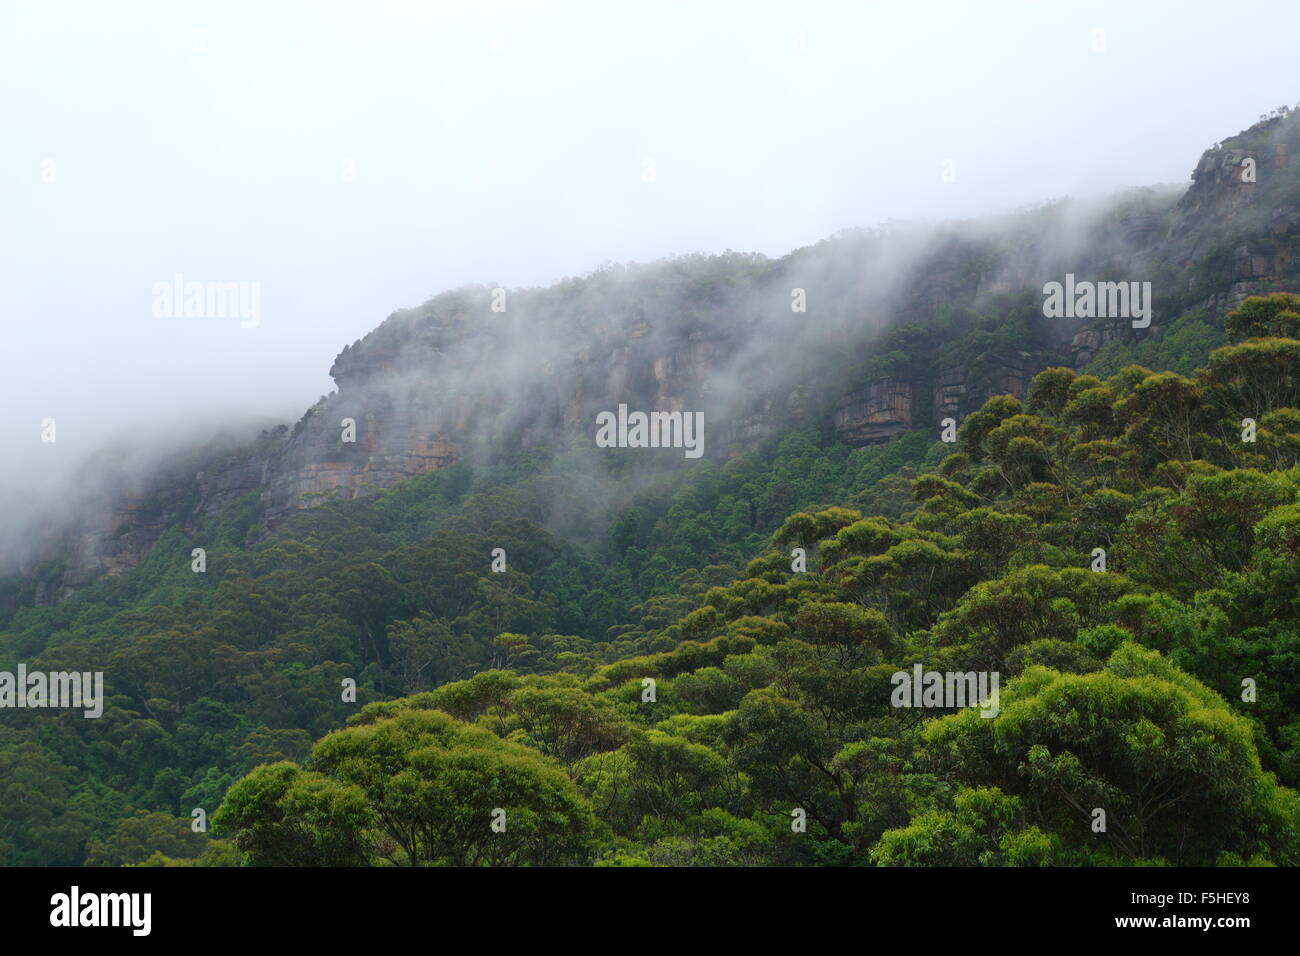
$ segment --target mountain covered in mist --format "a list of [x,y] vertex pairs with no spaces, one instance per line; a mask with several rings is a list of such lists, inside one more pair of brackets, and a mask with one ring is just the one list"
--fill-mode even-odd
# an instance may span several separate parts
[[[154,462],[111,449],[72,526],[50,526],[0,592],[0,674],[102,672],[101,716],[32,707],[6,709],[0,729],[0,863],[176,865],[1294,865],[1300,861],[1300,696],[1297,546],[1300,530],[1300,117],[1270,118],[1204,153],[1187,189],[1137,189],[1100,203],[1057,202],[988,222],[897,226],[841,235],[778,260],[732,253],[601,270],[542,289],[461,288],[394,315],[335,360],[337,387],[293,425],[268,429],[250,443],[236,433]],[[704,454],[597,446],[597,417],[616,408],[704,413]],[[1068,280],[1151,283],[1148,316],[1049,318],[1044,286]],[[1002,687],[976,707],[897,696],[899,674],[997,674]]]
[[[17,601],[56,601],[104,572],[117,573],[137,563],[166,529],[247,504],[259,513],[250,534],[262,535],[296,510],[379,490],[457,462],[486,463],[516,458],[532,449],[591,444],[597,414],[624,403],[631,409],[704,412],[706,456],[719,461],[803,421],[849,444],[870,444],[968,413],[993,394],[1021,395],[1034,372],[1053,364],[1083,368],[1105,349],[1145,354],[1197,309],[1210,327],[1247,294],[1282,286],[1298,272],[1300,138],[1295,117],[1274,117],[1218,144],[1200,158],[1188,189],[1137,188],[1107,201],[1054,203],[996,220],[933,225],[901,224],[843,234],[775,260],[753,254],[694,255],[646,265],[610,265],[549,287],[515,290],[483,285],[440,294],[418,308],[399,311],[340,353],[330,371],[338,389],[311,407],[295,425],[270,429],[250,445],[200,448],[148,466],[114,463],[111,449],[90,465],[104,477],[68,516],[45,520],[25,536]],[[1127,321],[1080,318],[1041,322],[1042,286],[1068,273],[1098,281],[1150,281],[1154,296],[1151,327],[1134,330]],[[942,347],[921,354],[905,346],[909,329],[937,333]],[[340,440],[344,419],[355,421],[355,443]],[[1253,182],[1242,181],[1245,159],[1254,161]]]

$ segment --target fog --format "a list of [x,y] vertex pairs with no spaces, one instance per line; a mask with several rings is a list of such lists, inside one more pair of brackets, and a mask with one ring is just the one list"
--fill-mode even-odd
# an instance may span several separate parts
[[[470,282],[520,288],[587,273],[600,264],[731,249],[777,257],[847,227],[991,216],[1054,197],[1105,195],[1129,186],[1185,182],[1201,151],[1277,106],[1297,101],[1293,48],[1300,12],[1293,2],[1253,4],[1247,16],[1215,3],[1133,3],[608,3],[61,3],[0,1],[0,315],[4,316],[0,481],[8,518],[30,511],[38,492],[94,482],[84,456],[126,442],[157,455],[219,430],[294,421],[333,385],[327,373],[336,354],[396,311]],[[177,278],[255,288],[256,318],[158,315],[157,289]],[[45,420],[55,420],[57,442],[41,441]]]

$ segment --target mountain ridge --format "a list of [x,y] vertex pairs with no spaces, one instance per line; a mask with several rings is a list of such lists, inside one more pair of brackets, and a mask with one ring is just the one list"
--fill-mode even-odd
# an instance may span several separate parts
[[[255,441],[182,474],[174,465],[153,476],[130,475],[62,528],[46,529],[43,543],[20,567],[26,598],[37,605],[62,599],[102,574],[117,574],[139,562],[168,526],[186,526],[255,495],[261,515],[254,534],[267,534],[298,510],[383,489],[459,462],[487,462],[590,438],[596,413],[626,402],[633,408],[704,411],[710,427],[706,454],[719,461],[809,419],[848,444],[871,444],[967,414],[995,393],[1021,397],[1034,373],[1054,363],[1083,368],[1109,345],[1159,338],[1189,309],[1204,309],[1213,325],[1251,293],[1268,291],[1300,274],[1300,193],[1286,179],[1300,159],[1300,124],[1294,114],[1269,117],[1202,154],[1182,195],[1140,188],[1094,210],[1067,203],[1011,217],[1009,229],[966,223],[923,229],[907,225],[839,235],[776,260],[739,253],[685,256],[642,266],[612,266],[540,289],[508,290],[479,286],[444,292],[415,309],[399,310],[337,356],[330,370],[338,389],[312,406],[296,424],[267,430]],[[1138,332],[1121,321],[1034,321],[1039,285],[1068,270],[1097,277],[1153,277],[1158,302],[1152,328]],[[947,321],[951,343],[970,339],[986,315],[1017,316],[1028,331],[984,344],[978,355],[898,369],[882,357],[890,330]],[[338,440],[345,418],[357,423],[354,445]],[[1254,158],[1256,183],[1242,182],[1241,162]],[[794,289],[805,292],[808,312],[790,310]],[[491,312],[494,296],[504,298],[504,312]]]

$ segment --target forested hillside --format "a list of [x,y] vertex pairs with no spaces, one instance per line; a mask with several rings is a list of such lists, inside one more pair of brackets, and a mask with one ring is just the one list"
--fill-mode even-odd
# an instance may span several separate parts
[[[1300,299],[1281,293],[1247,300],[1225,323],[1231,340],[1191,376],[1128,365],[1105,378],[1058,367],[1037,374],[1023,400],[996,396],[962,421],[953,444],[918,431],[884,445],[855,449],[797,432],[720,466],[669,474],[661,487],[639,490],[598,547],[544,530],[550,511],[585,492],[561,454],[482,475],[457,466],[404,483],[387,493],[305,512],[261,546],[244,549],[238,512],[203,529],[210,570],[201,576],[173,558],[191,546],[176,531],[133,573],[99,581],[69,603],[19,612],[4,637],[4,657],[53,670],[95,663],[114,676],[103,719],[12,711],[3,729],[4,853],[9,863],[514,864],[1295,864],[1300,845],[1296,560],[1300,537]],[[894,674],[923,670],[999,672],[1003,683],[993,720],[974,708],[918,710],[894,705]],[[212,815],[212,834],[191,831],[191,808]],[[490,570],[492,549],[505,550],[507,571]],[[343,701],[343,679],[357,681],[357,703]],[[504,833],[488,824],[503,809]]]
[[[613,865],[810,863],[943,864],[1296,864],[1300,850],[1295,784],[1300,771],[1296,583],[1300,433],[1300,298],[1277,295],[1248,301],[1228,318],[1232,338],[1194,378],[1128,366],[1106,380],[1057,368],[1037,375],[1025,401],[996,397],[962,424],[957,450],[911,484],[912,500],[893,518],[837,507],[794,513],[773,537],[774,548],[653,638],[673,648],[607,663],[580,653],[552,660],[545,675],[492,670],[402,700],[372,704],[314,745],[305,767],[288,761],[259,768],[231,789],[217,819],[239,849],[261,864],[600,862]],[[928,670],[992,669],[1008,679],[994,720],[973,709],[925,718],[891,705],[891,675],[919,664]],[[806,573],[791,572],[791,545],[812,553]],[[501,806],[512,823],[503,834],[481,825]],[[553,649],[518,640],[536,667]],[[1099,808],[1109,823],[1101,833],[1092,825]],[[790,824],[803,811],[807,832]]]
[[[598,545],[607,525],[621,518],[630,495],[657,486],[674,457],[644,453],[618,463],[594,445],[596,417],[617,407],[700,413],[708,424],[700,455],[716,466],[800,430],[821,444],[874,445],[971,413],[994,394],[1022,397],[1033,373],[1058,364],[1110,376],[1129,363],[1190,374],[1222,340],[1222,317],[1248,295],[1293,290],[1300,281],[1300,112],[1280,110],[1203,153],[1188,187],[1139,187],[1105,198],[1050,201],[998,217],[846,230],[775,259],[755,253],[690,254],[648,263],[611,263],[540,288],[468,286],[439,293],[415,309],[400,309],[336,355],[329,372],[336,386],[291,423],[214,440],[196,425],[165,450],[109,440],[53,509],[21,509],[0,526],[0,623],[21,607],[58,604],[104,575],[123,574],[144,560],[169,530],[200,534],[211,518],[239,514],[239,545],[255,546],[303,509],[371,495],[459,463],[479,475],[569,453],[561,486],[587,481],[580,507],[548,508],[548,529]],[[1137,322],[1101,307],[1048,319],[1043,287],[1069,277],[1145,289]],[[640,481],[607,482],[610,471],[635,471]],[[354,434],[341,441],[340,428],[349,421]]]
[[[1300,848],[1300,114],[1283,110],[1205,152],[1187,189],[1138,190],[1092,206],[1052,203],[997,221],[847,233],[779,259],[736,253],[603,268],[544,289],[509,291],[511,311],[487,319],[493,288],[456,289],[390,318],[339,354],[332,372],[339,390],[255,441],[188,447],[149,475],[101,481],[93,509],[2,558],[21,572],[0,579],[0,856],[5,865],[1297,865]],[[708,422],[707,452],[597,447],[594,416],[630,401],[634,407],[700,415]],[[1141,315],[1047,316],[1044,282],[1075,275],[1152,287]],[[103,672],[103,714],[10,702],[18,673]]]

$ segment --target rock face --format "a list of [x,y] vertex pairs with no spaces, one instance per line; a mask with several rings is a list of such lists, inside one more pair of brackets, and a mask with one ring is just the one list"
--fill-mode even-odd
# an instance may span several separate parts
[[1192,184],[1178,205],[1179,225],[1184,227],[1212,220],[1232,220],[1255,208],[1262,208],[1270,190],[1253,188],[1286,171],[1290,152],[1287,141],[1276,137],[1290,131],[1281,118],[1263,120],[1237,136],[1229,138],[1203,154],[1192,174]]
[[355,401],[347,397],[323,403],[310,410],[291,435],[267,458],[263,470],[268,523],[274,524],[293,511],[335,498],[345,499],[393,485],[405,479],[453,464],[461,454],[452,436],[464,410],[455,405],[441,408],[424,401],[399,402],[377,394],[374,401]]
[[[243,501],[255,501],[263,534],[300,509],[374,492],[451,464],[505,461],[528,450],[592,441],[596,415],[626,403],[631,410],[705,413],[705,457],[722,460],[809,418],[847,444],[885,442],[910,429],[965,416],[994,394],[1024,395],[1035,372],[1070,359],[1083,368],[1110,339],[1134,333],[1125,321],[1054,322],[1037,343],[980,340],[959,359],[926,355],[906,372],[863,371],[878,329],[927,323],[954,311],[965,316],[1022,309],[1034,322],[1043,283],[1072,271],[1090,278],[1156,278],[1157,294],[1223,312],[1245,297],[1300,273],[1300,119],[1266,121],[1204,153],[1182,198],[1143,193],[1082,232],[1053,208],[1010,228],[844,235],[777,260],[731,253],[638,267],[613,266],[542,290],[507,291],[502,312],[494,304],[503,290],[469,287],[440,295],[419,308],[399,311],[338,355],[330,371],[338,390],[311,407],[294,426],[274,428],[249,445],[118,489],[103,500],[87,503],[72,525],[49,537],[38,557],[66,568],[44,587],[41,600],[54,601],[102,573],[117,573],[137,563],[168,526],[185,527]],[[1256,183],[1242,181],[1242,160],[1255,159]],[[807,292],[807,311],[792,310],[792,289]],[[345,419],[355,424],[355,442],[344,441]],[[1072,245],[1050,240],[1087,233]]]
[[1011,395],[1018,399],[1023,398],[1034,375],[1046,365],[1042,356],[1023,351],[988,356],[973,369],[963,366],[951,366],[940,368],[936,373],[933,386],[933,416],[935,425],[950,417],[958,422],[966,415],[982,406],[987,399],[999,395]]
[[1082,330],[1073,337],[1070,343],[1070,348],[1076,369],[1082,369],[1100,350],[1106,343],[1123,336],[1127,332],[1124,320],[1106,322],[1099,327]]
[[860,445],[883,442],[911,428],[913,387],[910,383],[893,379],[881,379],[843,397],[834,408],[833,423],[837,436],[847,444]]
[[136,487],[105,503],[104,510],[90,513],[100,515],[101,521],[82,526],[66,545],[73,566],[63,576],[57,595],[60,599],[92,581],[102,573],[115,574],[129,569],[142,560],[165,529],[164,515],[148,513],[144,506],[144,490]]
[[1295,279],[1300,270],[1300,205],[1296,200],[1296,184],[1300,176],[1300,112],[1278,112],[1205,152],[1192,175],[1193,182],[1176,206],[1167,236],[1155,259],[1182,271],[1190,283],[1192,266],[1208,264],[1220,287],[1206,289],[1205,307],[1227,312],[1249,295],[1268,291],[1279,282]]

